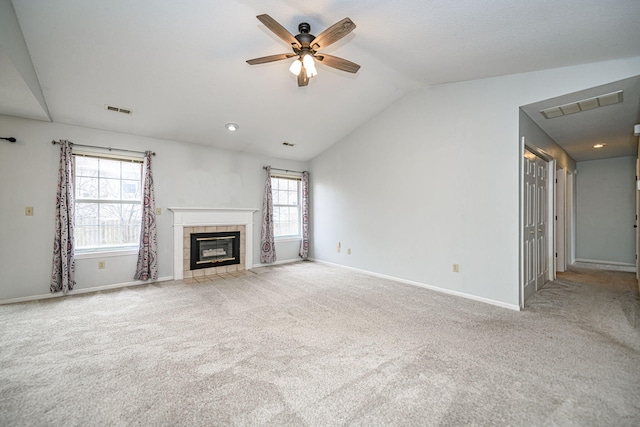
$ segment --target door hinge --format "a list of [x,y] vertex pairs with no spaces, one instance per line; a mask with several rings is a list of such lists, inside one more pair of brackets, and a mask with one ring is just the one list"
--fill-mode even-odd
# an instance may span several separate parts
[[558,257],[558,253],[556,251],[555,255],[556,259]]
[[558,219],[557,214],[555,217],[556,222]]

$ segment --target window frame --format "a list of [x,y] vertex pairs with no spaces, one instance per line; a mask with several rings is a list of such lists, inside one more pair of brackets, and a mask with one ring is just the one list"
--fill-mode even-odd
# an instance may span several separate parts
[[[271,182],[272,200],[273,201],[272,205],[274,210],[274,239],[277,241],[297,241],[302,239],[302,211],[301,207],[302,197],[302,190],[301,186],[302,182],[302,175],[297,175],[272,172],[270,175]],[[285,207],[289,208],[293,207],[297,208],[297,234],[276,235],[275,207]],[[283,179],[292,181],[296,181],[297,189],[296,191],[297,195],[297,205],[275,203],[274,186],[273,178],[278,179]]]
[[[116,155],[104,153],[88,151],[79,151],[73,153],[74,204],[74,229],[78,227],[77,221],[78,217],[77,209],[79,203],[95,203],[99,205],[105,203],[124,205],[136,205],[143,206],[143,189],[144,173],[143,168],[144,158],[122,155]],[[140,195],[139,199],[123,199],[121,194],[119,199],[101,199],[99,193],[97,199],[93,198],[81,198],[77,197],[77,182],[78,176],[76,164],[77,157],[95,158],[105,160],[114,160],[123,163],[136,163],[140,165]],[[85,259],[89,258],[134,255],[138,253],[140,243],[139,235],[139,231],[134,243],[115,246],[97,246],[81,248],[74,247],[74,257],[77,259]],[[118,179],[122,189],[122,182],[127,180],[121,175]]]

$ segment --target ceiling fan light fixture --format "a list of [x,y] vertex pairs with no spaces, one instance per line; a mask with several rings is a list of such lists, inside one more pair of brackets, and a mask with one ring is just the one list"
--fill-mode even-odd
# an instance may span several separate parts
[[300,74],[303,65],[302,62],[298,59],[296,59],[291,65],[289,69],[291,73],[297,76]]
[[317,70],[315,66],[315,61],[312,55],[308,54],[305,54],[302,59],[302,64],[303,64],[307,74],[308,79],[317,75]]

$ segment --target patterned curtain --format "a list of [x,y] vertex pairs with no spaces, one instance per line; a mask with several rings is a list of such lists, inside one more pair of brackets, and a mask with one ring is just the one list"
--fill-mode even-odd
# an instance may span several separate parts
[[152,151],[146,151],[144,161],[143,195],[142,218],[139,249],[136,272],[133,279],[142,280],[157,279],[157,243],[156,232],[155,201],[151,165]]
[[273,218],[273,207],[270,166],[266,166],[266,177],[265,190],[263,202],[261,241],[261,252],[260,259],[261,263],[272,263],[276,261],[276,257]]
[[63,291],[65,293],[73,289],[75,285],[75,266],[74,249],[75,245],[74,226],[74,166],[71,143],[66,140],[60,140],[60,160],[56,204],[56,228],[54,241],[53,264],[50,288],[51,292]]
[[302,174],[302,239],[300,248],[299,255],[303,260],[308,260],[309,244],[309,174],[306,170]]

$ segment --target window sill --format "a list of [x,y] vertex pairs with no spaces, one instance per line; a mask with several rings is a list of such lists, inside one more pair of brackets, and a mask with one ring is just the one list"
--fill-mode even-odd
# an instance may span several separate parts
[[302,237],[297,237],[293,236],[295,237],[284,237],[280,238],[276,237],[275,240],[276,243],[282,242],[286,242],[301,241],[302,239]]
[[107,251],[109,250],[97,251],[85,252],[75,253],[75,259],[88,259],[110,257],[123,256],[138,255],[138,249],[136,248],[134,249],[125,249],[115,250]]

